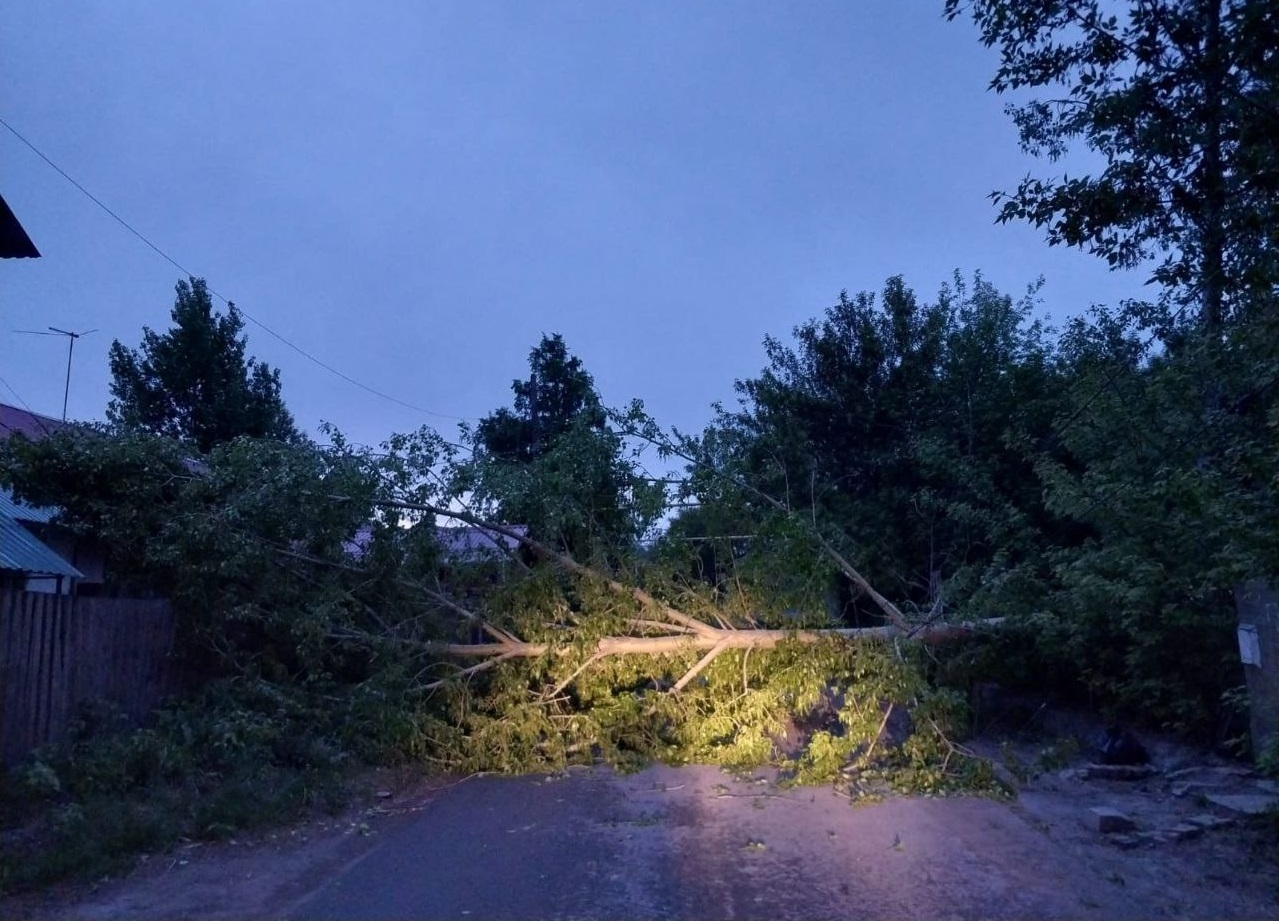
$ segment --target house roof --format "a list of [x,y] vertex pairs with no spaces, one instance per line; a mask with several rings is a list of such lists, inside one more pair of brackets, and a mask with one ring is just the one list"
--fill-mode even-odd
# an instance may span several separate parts
[[0,195],[0,258],[27,258],[40,257],[40,253],[5,200]]
[[366,523],[361,525],[350,539],[343,541],[342,548],[345,553],[357,560],[363,558],[373,537],[373,524]]
[[[33,506],[17,500],[10,489],[0,487],[0,570],[14,570],[36,575],[50,575],[83,578],[83,573],[26,529],[23,524],[49,524],[58,511],[57,507]],[[37,441],[58,430],[69,427],[67,423],[8,405],[0,403],[0,440],[18,433]]]
[[58,512],[57,508],[49,506],[35,507],[16,499],[11,490],[0,487],[0,518],[7,518],[20,521],[44,524],[48,524]]
[[17,571],[39,575],[53,575],[83,578],[83,574],[28,531],[18,521],[6,516],[0,516],[0,569]]
[[58,512],[58,508],[32,506],[17,500],[9,489],[0,487],[0,570],[14,570],[33,574],[66,576],[83,579],[83,574],[64,558],[45,544],[22,524],[48,524]]
[[[506,535],[485,528],[474,526],[437,527],[436,534],[446,556],[457,561],[473,561],[511,552],[519,549],[519,541]],[[523,536],[527,536],[527,525],[509,525],[510,530]]]
[[13,434],[21,434],[32,440],[38,440],[63,429],[72,428],[72,424],[0,402],[0,439],[6,438]]
[[[467,525],[455,526],[436,526],[435,533],[445,559],[457,563],[471,563],[499,558],[519,549],[519,540],[486,528]],[[362,559],[373,539],[373,524],[367,523],[360,526],[352,537],[342,542],[342,548],[351,558]],[[526,537],[528,530],[526,525],[510,525],[509,530]]]

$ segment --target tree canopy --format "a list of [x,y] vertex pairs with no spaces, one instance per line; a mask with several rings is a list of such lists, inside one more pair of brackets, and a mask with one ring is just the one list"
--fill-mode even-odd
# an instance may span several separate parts
[[494,516],[506,522],[527,525],[538,538],[587,557],[598,551],[612,552],[631,547],[660,512],[660,490],[653,490],[629,461],[623,440],[611,427],[591,375],[569,351],[561,335],[543,336],[529,356],[529,378],[513,381],[514,408],[501,408],[480,421],[470,438],[474,451],[474,462],[462,468],[476,500],[492,508]]
[[948,17],[971,13],[987,46],[998,48],[1001,62],[990,87],[1020,99],[1009,106],[1025,151],[1057,162],[1078,143],[1103,162],[1091,175],[1024,179],[1012,194],[996,193],[1001,220],[1024,219],[1048,231],[1049,242],[1083,247],[1121,268],[1156,260],[1157,304],[1131,303],[1071,319],[1059,344],[1063,404],[1051,429],[1052,450],[1032,459],[1049,511],[1068,524],[1076,540],[1050,541],[1033,598],[1039,613],[1034,634],[1048,672],[1070,662],[1095,698],[1169,725],[1224,734],[1232,723],[1224,702],[1243,676],[1233,641],[1233,588],[1246,578],[1274,573],[1275,452],[1279,211],[1279,8],[1266,0],[1156,0],[1150,2],[946,0]]
[[1215,330],[1258,309],[1250,300],[1259,292],[1270,296],[1279,280],[1279,157],[1274,140],[1279,134],[1279,56],[1274,55],[1279,9],[1269,0],[1161,0],[1115,4],[1092,0],[946,0],[946,16],[972,15],[985,45],[999,49],[1000,65],[990,85],[996,92],[1039,91],[1040,96],[1008,106],[1026,152],[1058,161],[1076,141],[1102,157],[1105,165],[1091,175],[1023,179],[1014,193],[995,193],[1001,220],[1024,219],[1048,231],[1048,241],[1086,248],[1118,267],[1134,267],[1153,257],[1160,260],[1153,276],[1180,311],[1195,305],[1204,328]]
[[513,380],[511,388],[515,396],[513,409],[501,408],[482,420],[476,430],[477,443],[494,456],[505,460],[531,462],[546,453],[557,438],[579,423],[591,428],[602,429],[605,423],[604,412],[592,377],[585,369],[580,359],[569,352],[561,334],[543,337],[529,355],[529,376],[527,380]]
[[299,437],[282,397],[279,371],[246,354],[247,340],[241,333],[244,321],[233,303],[223,315],[215,312],[207,285],[201,278],[177,282],[175,303],[171,313],[173,328],[162,334],[145,327],[140,348],[129,349],[116,339],[110,348],[111,387],[112,399],[106,415],[117,428],[175,438],[193,445],[202,453],[238,436],[292,440]]
[[[1021,443],[1041,444],[1047,436],[1056,402],[1057,379],[1045,330],[1031,317],[1032,299],[1017,305],[978,276],[971,285],[958,278],[930,303],[922,303],[900,277],[888,279],[881,294],[844,295],[819,318],[795,328],[793,346],[771,337],[764,342],[769,363],[758,376],[737,382],[740,408],[721,411],[699,445],[708,475],[691,470],[701,502],[745,506],[759,524],[777,513],[745,493],[723,490],[725,470],[815,522],[865,573],[870,582],[920,606],[965,601],[982,581],[1025,562],[1040,539],[1032,531],[1045,523],[1042,498]],[[846,617],[875,613],[878,607],[855,590],[843,593]]]

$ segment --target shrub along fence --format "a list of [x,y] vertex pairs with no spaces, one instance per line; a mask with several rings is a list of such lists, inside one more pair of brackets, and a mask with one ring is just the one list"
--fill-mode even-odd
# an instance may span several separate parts
[[175,620],[167,600],[87,597],[9,591],[0,593],[0,763],[15,764],[40,745],[65,740],[81,703],[88,701],[113,703],[132,723],[139,723],[166,697],[180,690],[173,655]]

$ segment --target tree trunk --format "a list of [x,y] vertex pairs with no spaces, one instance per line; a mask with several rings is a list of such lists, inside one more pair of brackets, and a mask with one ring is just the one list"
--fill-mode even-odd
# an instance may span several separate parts
[[[802,643],[815,643],[835,636],[853,642],[902,638],[929,644],[937,644],[975,635],[1003,624],[1004,618],[993,618],[971,623],[957,624],[938,623],[921,627],[912,633],[904,634],[893,626],[862,628],[807,630],[711,628],[695,634],[652,637],[615,636],[601,638],[592,651],[595,656],[628,655],[661,655],[695,650],[772,648],[789,639]],[[557,649],[553,644],[513,641],[476,644],[436,644],[427,648],[443,654],[465,657],[538,657]],[[559,651],[567,651],[571,647],[560,646]]]

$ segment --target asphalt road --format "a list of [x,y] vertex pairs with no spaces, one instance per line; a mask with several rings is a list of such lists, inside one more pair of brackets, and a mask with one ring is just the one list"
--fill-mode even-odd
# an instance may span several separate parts
[[892,799],[882,804],[854,807],[829,788],[781,790],[768,782],[736,781],[712,768],[655,768],[624,778],[607,771],[575,771],[562,778],[476,778],[438,796],[411,819],[384,831],[379,843],[288,912],[294,921],[332,921],[417,918],[444,919],[903,918],[1129,917],[1142,895],[1108,881],[1104,860],[1091,866],[1036,828],[1010,805],[979,799]]
[[655,897],[647,875],[659,869],[667,857],[666,848],[653,846],[656,836],[630,834],[641,814],[626,799],[619,799],[605,776],[574,774],[560,779],[476,778],[438,798],[412,822],[389,832],[382,843],[296,909],[297,919],[456,918],[490,919],[608,917],[670,917],[672,905]]
[[1242,822],[1195,835],[1161,836],[1161,843],[1126,848],[1098,833],[1092,807],[1117,807],[1147,831],[1179,827],[1204,805],[1172,793],[1166,778],[1139,784],[1091,780],[1071,771],[1044,775],[1024,787],[1016,801],[891,797],[882,803],[853,806],[829,787],[780,790],[769,778],[735,780],[712,767],[653,768],[625,777],[605,769],[572,771],[564,777],[476,777],[450,783],[399,784],[391,777],[376,806],[268,832],[259,839],[183,845],[174,852],[140,860],[138,870],[120,879],[0,900],[0,917],[33,921],[196,921],[392,919],[881,919],[924,918],[1250,919],[1279,917],[1279,866],[1274,865],[1274,833]]

